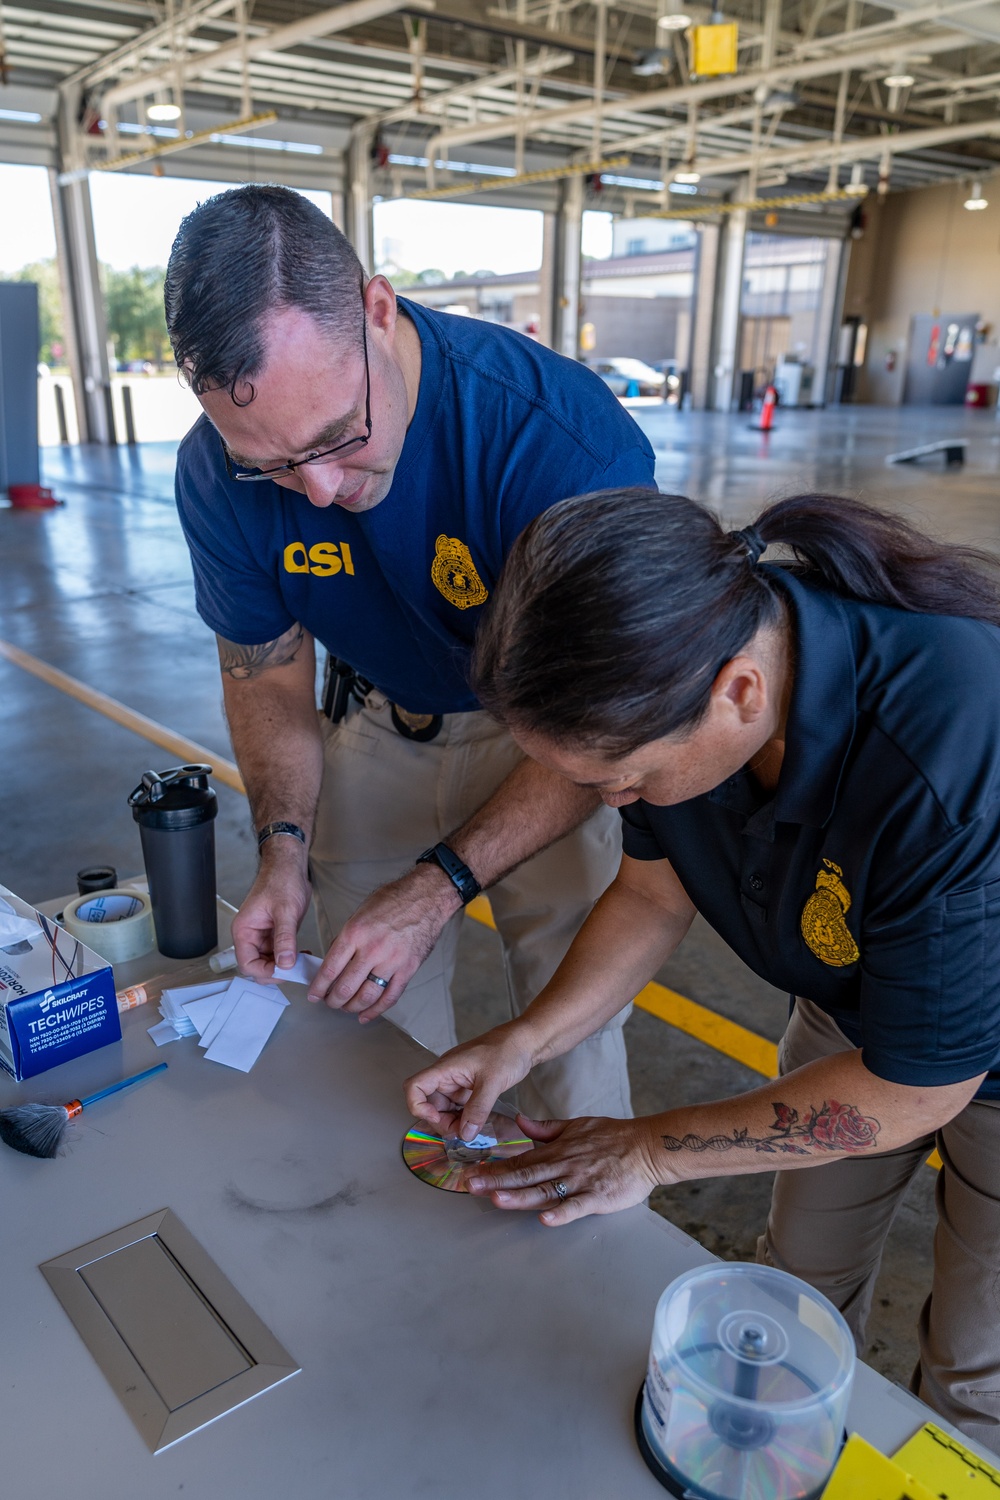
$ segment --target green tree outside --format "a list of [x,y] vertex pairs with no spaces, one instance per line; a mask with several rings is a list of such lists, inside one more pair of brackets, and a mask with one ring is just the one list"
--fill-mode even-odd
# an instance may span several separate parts
[[[165,272],[162,267],[119,269],[102,265],[99,270],[104,294],[109,339],[113,342],[116,361],[148,360],[160,366],[171,358],[163,308],[163,285]],[[58,268],[54,258],[26,265],[10,275],[9,280],[35,282],[39,289],[40,339],[39,360],[53,366],[65,363],[66,353],[65,325]]]
[[164,267],[141,268],[136,266],[124,271],[102,265],[101,270],[109,335],[118,361],[148,360],[160,366],[169,355],[169,345],[163,306]]
[[65,345],[61,291],[56,260],[51,259],[27,264],[9,278],[14,281],[33,282],[38,286],[39,304],[40,338],[39,360],[50,365],[61,365],[65,359]]

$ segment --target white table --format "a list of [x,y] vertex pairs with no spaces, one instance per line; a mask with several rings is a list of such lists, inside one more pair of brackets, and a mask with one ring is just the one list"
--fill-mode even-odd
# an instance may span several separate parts
[[[478,1500],[654,1500],[665,1495],[635,1450],[633,1402],[644,1372],[655,1304],[664,1286],[682,1271],[712,1258],[698,1244],[645,1207],[548,1231],[531,1215],[505,1214],[473,1198],[432,1189],[412,1176],[401,1161],[400,1140],[409,1123],[400,1084],[428,1054],[387,1020],[362,1029],[355,1019],[306,1002],[304,988],[288,986],[293,1001],[249,1076],[206,1062],[193,1037],[157,1050],[147,1036],[152,1006],[123,1015],[123,1041],[19,1085],[0,1080],[0,1107],[22,1099],[66,1100],[165,1059],[170,1070],[147,1085],[105,1101],[71,1125],[71,1147],[53,1162],[1,1151],[3,1493],[25,1500],[167,1500],[415,1500],[452,1493]],[[154,1457],[148,1450],[38,1270],[39,1263],[162,1208],[172,1208],[302,1368],[302,1372]],[[926,1420],[927,1409],[865,1367],[859,1367],[849,1425],[889,1453]],[[170,966],[156,954],[118,971],[120,983]]]

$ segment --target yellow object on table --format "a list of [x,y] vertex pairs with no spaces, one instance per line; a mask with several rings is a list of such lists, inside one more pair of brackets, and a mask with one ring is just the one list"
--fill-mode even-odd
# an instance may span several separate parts
[[932,1423],[928,1423],[892,1457],[895,1463],[918,1474],[923,1485],[938,1500],[1000,1500],[1000,1471]]
[[822,1500],[937,1500],[932,1491],[916,1480],[899,1464],[881,1453],[856,1434],[851,1434],[822,1496]]
[[737,73],[738,24],[734,23],[696,25],[691,32],[692,52],[691,73],[698,76],[713,76]]

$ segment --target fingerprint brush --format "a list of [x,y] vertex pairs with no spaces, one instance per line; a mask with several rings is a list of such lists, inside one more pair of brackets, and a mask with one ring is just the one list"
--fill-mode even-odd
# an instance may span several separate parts
[[17,1151],[41,1158],[51,1158],[56,1155],[63,1140],[69,1120],[80,1114],[84,1108],[115,1093],[143,1082],[166,1070],[167,1064],[162,1062],[138,1074],[113,1084],[84,1098],[71,1101],[66,1105],[55,1104],[26,1103],[0,1112],[0,1140]]

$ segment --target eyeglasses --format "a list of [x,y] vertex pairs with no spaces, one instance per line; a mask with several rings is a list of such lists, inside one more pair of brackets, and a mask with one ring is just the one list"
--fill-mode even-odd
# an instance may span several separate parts
[[223,439],[222,443],[228,477],[233,481],[248,482],[269,481],[294,474],[298,470],[308,465],[325,463],[336,457],[343,457],[366,446],[370,440],[372,432],[370,372],[367,347],[366,320],[362,290],[362,329],[366,387],[365,402],[365,435],[356,436],[329,449],[313,454],[301,461],[289,461],[284,464],[266,469],[242,467],[234,460]]

